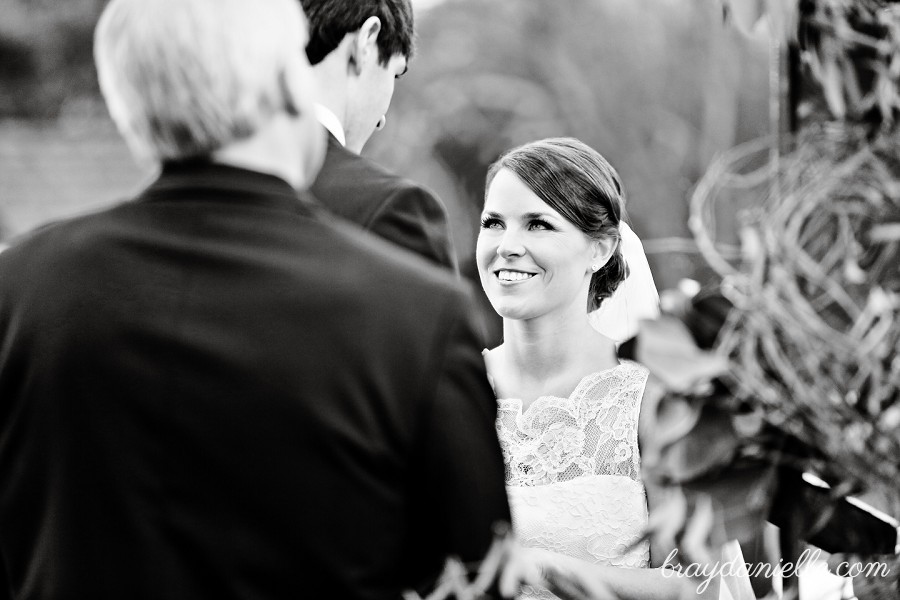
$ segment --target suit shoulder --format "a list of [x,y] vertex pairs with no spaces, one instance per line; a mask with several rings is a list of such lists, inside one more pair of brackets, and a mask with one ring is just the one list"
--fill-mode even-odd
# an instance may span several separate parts
[[409,251],[388,240],[365,231],[353,224],[339,219],[334,219],[329,223],[347,247],[347,252],[353,262],[364,267],[368,277],[376,278],[381,282],[389,282],[388,287],[395,287],[399,293],[408,292],[430,297],[443,296],[457,298],[470,295],[468,289],[452,271],[437,265],[423,256]]
[[84,243],[114,220],[114,215],[125,207],[128,203],[119,203],[117,205],[87,214],[56,220],[39,226],[14,238],[7,249],[0,253],[0,268],[8,268],[8,265],[15,263],[45,262],[49,255],[57,255],[61,258],[75,253],[84,246]]
[[368,218],[384,204],[394,198],[409,196],[417,196],[421,202],[443,207],[435,193],[425,187],[411,180],[396,174],[366,157],[360,156],[341,147],[335,147],[330,145],[321,171],[311,189],[312,194],[330,210],[343,217],[358,223],[364,222]]
[[[327,296],[344,307],[353,306],[350,313],[361,322],[390,324],[391,337],[426,353],[440,346],[442,339],[460,323],[467,322],[476,311],[474,295],[469,285],[449,270],[345,221],[332,219],[329,248],[319,263],[329,263],[323,285],[327,283]],[[476,328],[482,336],[480,323]]]
[[365,157],[357,157],[366,164],[373,176],[373,181],[382,185],[385,192],[384,197],[385,201],[404,197],[415,197],[417,202],[439,206],[443,209],[443,204],[435,193],[423,185],[410,179],[394,173]]

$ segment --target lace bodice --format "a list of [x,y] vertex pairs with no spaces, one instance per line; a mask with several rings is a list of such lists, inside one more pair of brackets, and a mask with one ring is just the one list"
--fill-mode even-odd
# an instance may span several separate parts
[[646,496],[641,481],[637,434],[639,410],[648,371],[637,363],[625,362],[616,367],[586,376],[568,398],[540,397],[523,412],[521,400],[499,399],[497,427],[505,461],[507,483],[515,531],[525,546],[543,548],[599,564],[644,567],[649,563],[649,545],[645,542],[632,547],[642,535],[647,523]]

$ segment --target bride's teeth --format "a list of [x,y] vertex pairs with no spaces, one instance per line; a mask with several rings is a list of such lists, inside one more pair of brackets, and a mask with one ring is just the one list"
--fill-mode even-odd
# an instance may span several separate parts
[[498,279],[506,281],[518,281],[530,278],[534,275],[533,274],[520,272],[504,271],[498,271]]

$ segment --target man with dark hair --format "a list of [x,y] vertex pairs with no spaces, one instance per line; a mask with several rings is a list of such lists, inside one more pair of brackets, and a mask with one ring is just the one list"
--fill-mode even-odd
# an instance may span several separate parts
[[330,134],[324,166],[311,191],[330,211],[361,226],[375,234],[443,266],[456,270],[456,260],[449,232],[446,210],[438,198],[422,186],[394,174],[358,154],[373,133],[384,126],[396,79],[405,73],[413,51],[413,16],[409,0],[300,0],[310,22],[310,41],[306,49],[320,92],[320,102],[316,108],[316,116]]

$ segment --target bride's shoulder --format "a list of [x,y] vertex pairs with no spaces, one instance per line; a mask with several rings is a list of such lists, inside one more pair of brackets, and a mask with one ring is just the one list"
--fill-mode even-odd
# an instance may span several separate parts
[[617,404],[623,402],[630,404],[635,403],[640,403],[649,375],[648,369],[639,363],[625,359],[612,367],[596,371],[586,379],[586,390],[589,396],[601,396],[609,403]]
[[638,396],[642,396],[649,377],[649,372],[648,368],[641,364],[630,360],[622,360],[617,368],[618,374],[622,379],[626,388],[633,390],[638,393]]
[[631,360],[620,360],[617,355],[617,345],[612,339],[599,332],[592,331],[588,342],[583,349],[584,362],[587,367],[587,372],[600,376],[641,379],[645,381],[650,372],[641,364]]
[[640,363],[629,359],[621,360],[618,366],[621,370],[623,374],[639,377],[645,381],[649,376],[649,369]]

